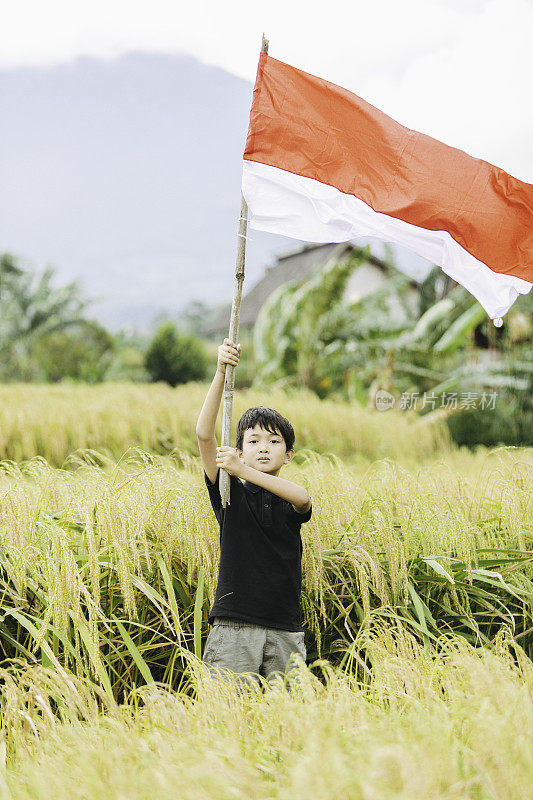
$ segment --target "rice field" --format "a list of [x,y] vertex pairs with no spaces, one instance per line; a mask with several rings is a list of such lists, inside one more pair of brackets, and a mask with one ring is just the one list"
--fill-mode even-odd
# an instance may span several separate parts
[[[62,467],[77,449],[95,449],[118,460],[129,447],[136,446],[161,454],[168,454],[176,449],[198,454],[195,432],[196,420],[206,395],[209,384],[191,383],[173,388],[165,384],[104,383],[88,386],[80,384],[0,384],[0,458],[18,462],[40,455],[53,466]],[[296,450],[309,448],[322,453],[330,452],[348,461],[386,457],[420,463],[450,449],[452,445],[438,410],[420,420],[412,411],[369,412],[354,405],[319,399],[309,390],[269,392],[268,404],[275,408],[281,408],[296,430]],[[248,390],[235,392],[233,404],[233,431],[239,417],[248,407],[265,404],[265,395]],[[220,441],[222,411],[216,429]]]
[[[438,416],[423,423],[407,412],[372,412],[305,393],[273,393],[267,401],[294,423],[298,455],[282,474],[306,487],[313,500],[313,519],[303,527],[302,598],[308,663],[295,662],[290,693],[280,680],[272,688],[236,693],[229,674],[213,680],[200,660],[208,630],[207,616],[214,597],[220,551],[218,529],[208,498],[193,429],[208,386],[192,384],[174,389],[160,385],[105,384],[98,386],[0,386],[0,491],[1,687],[0,798],[221,798],[521,798],[533,796],[533,754],[528,733],[533,727],[533,534],[532,499],[533,450],[524,448],[456,449]],[[233,424],[246,408],[266,401],[250,392],[235,394]]]

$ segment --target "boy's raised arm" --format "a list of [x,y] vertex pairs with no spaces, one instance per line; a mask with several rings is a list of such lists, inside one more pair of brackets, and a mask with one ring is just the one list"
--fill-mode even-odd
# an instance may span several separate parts
[[237,366],[240,357],[241,347],[226,338],[223,344],[219,346],[216,372],[199,415],[196,426],[196,432],[200,453],[205,471],[212,483],[214,482],[218,469],[216,462],[216,452],[217,444],[215,436],[215,427],[225,382],[225,370],[228,363]]

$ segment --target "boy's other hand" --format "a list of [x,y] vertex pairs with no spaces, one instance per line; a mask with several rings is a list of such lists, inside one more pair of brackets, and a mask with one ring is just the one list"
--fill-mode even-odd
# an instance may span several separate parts
[[217,370],[225,374],[227,364],[231,364],[235,366],[239,363],[241,352],[241,344],[236,345],[232,340],[225,338],[223,343],[218,348]]
[[240,472],[243,466],[243,465],[237,453],[236,449],[228,446],[217,446],[216,463],[218,467],[224,469],[231,475],[240,476]]

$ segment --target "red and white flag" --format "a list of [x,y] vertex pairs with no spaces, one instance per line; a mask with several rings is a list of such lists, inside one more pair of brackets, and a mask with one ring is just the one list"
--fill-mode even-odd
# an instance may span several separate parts
[[350,91],[302,71],[261,53],[253,96],[248,135],[244,155],[242,190],[249,209],[249,224],[253,228],[313,242],[342,242],[364,235],[397,242],[431,261],[472,293],[493,319],[504,316],[519,295],[528,293],[533,283],[533,186],[515,178],[493,165],[403,126]]

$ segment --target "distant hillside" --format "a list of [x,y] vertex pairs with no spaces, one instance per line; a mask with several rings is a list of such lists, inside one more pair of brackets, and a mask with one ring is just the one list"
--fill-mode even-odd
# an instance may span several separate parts
[[[93,306],[93,313],[112,328],[127,323],[146,326],[157,311],[177,310],[193,297],[211,304],[232,295],[237,225],[240,208],[241,162],[248,122],[252,85],[217,68],[209,67],[189,57],[133,53],[110,62],[81,57],[71,64],[44,68],[0,70],[0,100],[3,117],[0,154],[0,249],[18,253],[39,270],[49,263],[57,267],[61,281],[81,277],[87,295],[104,297],[106,301]],[[246,283],[258,278],[270,253],[286,245],[285,239],[255,233],[249,248]]]

